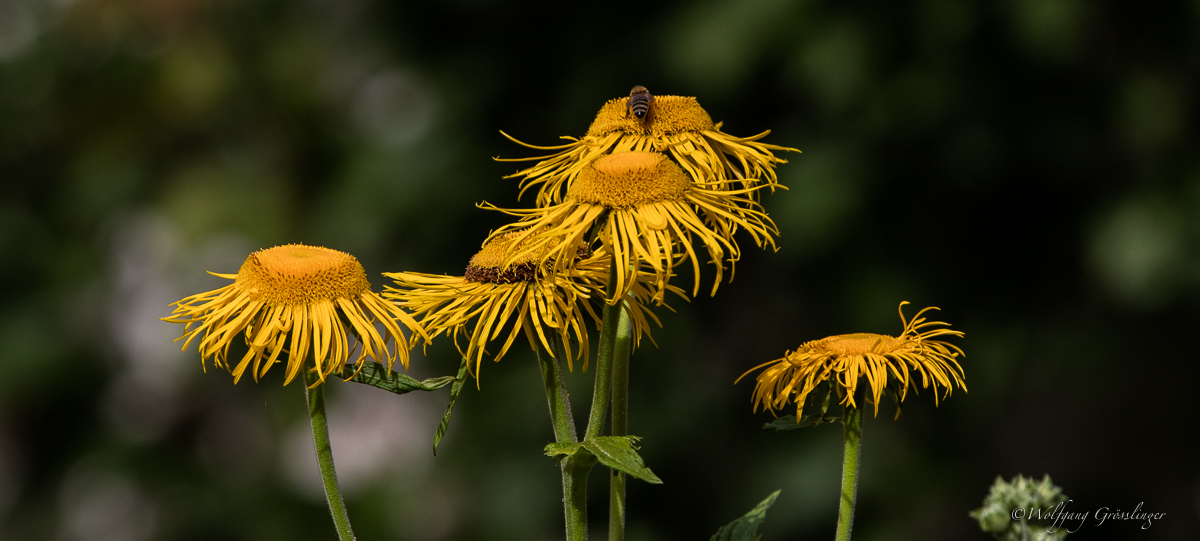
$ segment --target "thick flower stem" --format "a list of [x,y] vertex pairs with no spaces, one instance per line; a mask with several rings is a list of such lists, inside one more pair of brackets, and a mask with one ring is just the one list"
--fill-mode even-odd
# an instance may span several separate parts
[[318,465],[334,524],[341,541],[351,541],[355,539],[337,480],[326,418],[323,385],[314,371],[306,371],[306,381],[308,385],[306,396]]
[[[612,368],[612,423],[611,436],[624,436],[628,434],[628,391],[631,323],[627,311],[623,309],[620,313],[613,349]],[[624,541],[625,518],[626,475],[616,470],[610,470],[609,541]]]
[[[607,416],[607,407],[610,399],[611,385],[612,350],[615,340],[620,308],[605,305],[599,350],[591,409],[584,439],[592,439],[599,436]],[[588,534],[587,528],[586,491],[587,478],[596,462],[594,457],[571,456],[562,462],[564,501],[568,541],[586,541]]]
[[565,379],[559,358],[553,356],[539,343],[537,349],[537,353],[555,436],[556,443],[573,443],[578,441],[574,418],[568,395]]
[[861,450],[861,440],[863,413],[859,407],[847,407],[844,411],[843,417],[844,423],[844,454],[840,504],[838,516],[838,522],[835,541],[850,541],[858,489],[858,475]]
[[[614,304],[605,304],[603,311],[601,338],[598,349],[595,384],[589,420],[585,433],[585,439],[592,439],[601,436],[607,416],[607,407],[613,396],[613,370],[616,358],[621,357],[625,366],[626,377],[622,379],[627,382],[627,369],[629,346],[629,323],[628,316],[624,308],[624,300]],[[614,262],[610,269],[607,294],[611,295],[615,294],[617,268]],[[623,501],[622,501],[621,518],[621,530],[623,530]],[[620,392],[625,393],[627,383]],[[589,472],[592,465],[588,464]]]
[[[617,347],[618,328],[623,311],[623,302],[616,305],[605,304],[603,311],[601,335],[596,365],[596,377],[592,403],[588,423],[585,434],[585,440],[600,436],[607,418],[609,402],[611,398],[613,358]],[[615,284],[615,271],[610,273],[610,284]]]
[[[624,397],[627,390],[627,373],[630,333],[630,323],[622,301],[616,305],[604,305],[601,336],[595,369],[595,382],[590,413],[584,436],[585,440],[600,437],[608,416],[608,405],[613,396],[613,369],[615,362],[621,363],[623,372],[621,388],[622,404],[626,403]],[[586,541],[588,535],[587,522],[586,493],[587,478],[596,463],[595,456],[572,456],[561,461],[567,541]],[[578,442],[560,363],[539,347],[539,360],[557,442]],[[609,283],[611,288],[616,286],[616,267],[610,269]],[[621,494],[621,530],[623,530],[623,488]],[[624,408],[621,412],[621,430],[624,431]]]
[[[557,350],[558,355],[553,356],[538,343],[537,352],[552,422],[557,443],[574,443],[578,441],[575,424],[560,360],[562,349]],[[582,541],[587,540],[586,482],[592,466],[591,462],[586,464],[574,457],[569,457],[561,462],[565,527],[567,541]]]
[[583,457],[573,456],[563,460],[561,466],[562,472],[564,499],[564,508],[566,523],[566,541],[586,541],[588,537],[587,504],[587,478],[595,463],[594,457]]

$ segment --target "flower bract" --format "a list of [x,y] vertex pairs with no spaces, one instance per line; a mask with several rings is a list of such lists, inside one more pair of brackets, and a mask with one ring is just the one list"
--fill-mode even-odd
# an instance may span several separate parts
[[[212,359],[215,365],[230,370],[237,382],[249,370],[256,381],[278,362],[286,362],[285,385],[294,379],[311,355],[313,365],[321,380],[341,370],[355,348],[349,340],[348,331],[355,335],[359,352],[356,362],[360,367],[367,357],[387,363],[389,369],[398,358],[407,369],[409,356],[408,342],[398,323],[402,323],[417,335],[429,337],[413,318],[372,291],[361,264],[350,254],[322,247],[291,244],[258,251],[249,256],[236,274],[213,274],[234,282],[216,290],[191,296],[175,303],[174,313],[163,321],[184,324],[184,349],[197,338],[202,359]],[[230,345],[242,334],[249,349],[236,365],[227,360]],[[388,341],[395,341],[394,348],[388,349]],[[383,329],[382,335],[376,327],[377,322]]]
[[957,346],[934,338],[945,336],[963,336],[962,332],[948,329],[947,323],[926,321],[922,316],[934,307],[923,309],[908,321],[903,314],[904,301],[899,308],[904,331],[897,337],[866,333],[839,335],[803,343],[797,350],[787,352],[784,357],[753,368],[745,374],[766,367],[758,376],[753,398],[756,411],[759,405],[772,412],[783,407],[791,400],[796,404],[796,419],[800,421],[807,396],[820,384],[827,383],[837,390],[843,406],[858,407],[855,397],[860,377],[866,377],[869,395],[875,406],[876,416],[883,391],[891,384],[898,401],[903,401],[909,387],[915,385],[919,374],[921,388],[934,387],[935,402],[940,387],[948,397],[954,384],[966,390],[962,368],[956,359],[964,353]]

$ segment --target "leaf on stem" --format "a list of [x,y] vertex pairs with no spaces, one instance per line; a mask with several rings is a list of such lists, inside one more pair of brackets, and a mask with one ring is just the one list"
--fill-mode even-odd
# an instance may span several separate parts
[[764,424],[763,428],[778,431],[785,431],[833,423],[842,422],[841,417],[827,416],[805,415],[798,423],[793,415],[788,415],[780,417],[769,423]]
[[594,457],[603,465],[609,468],[653,484],[662,484],[662,480],[646,467],[643,460],[636,451],[635,443],[641,438],[636,436],[603,436],[576,443],[553,443],[546,446],[545,453],[549,456],[567,458],[582,453]]
[[451,413],[455,403],[465,383],[468,371],[468,360],[464,357],[461,362],[457,375],[452,379],[453,383],[450,393],[450,397],[447,408],[439,425],[435,433],[433,445],[433,453],[436,457],[436,451],[439,444],[448,429]]
[[781,491],[777,490],[745,515],[722,527],[711,537],[710,541],[757,541],[761,538],[757,533],[757,529],[765,519],[766,512],[775,502]]
[[405,374],[391,371],[380,363],[374,362],[365,362],[360,369],[349,365],[342,369],[341,377],[349,381],[369,385],[397,394],[404,394],[415,391],[432,391],[443,387],[455,381],[455,377],[447,376],[431,378],[421,381],[415,379]]
[[549,443],[544,449],[546,456],[568,458],[583,450],[586,453],[591,454],[583,449],[583,442],[573,442],[569,443]]

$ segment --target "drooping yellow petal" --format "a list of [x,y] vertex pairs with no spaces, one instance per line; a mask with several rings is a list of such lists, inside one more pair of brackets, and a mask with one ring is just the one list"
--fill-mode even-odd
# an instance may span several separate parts
[[[507,353],[517,336],[524,331],[532,348],[540,347],[556,357],[555,342],[564,344],[569,369],[573,369],[573,360],[583,357],[586,370],[589,345],[587,333],[588,319],[598,328],[602,319],[591,304],[604,297],[610,264],[615,257],[603,248],[593,252],[579,242],[571,251],[560,249],[567,241],[543,242],[542,235],[549,231],[570,235],[575,232],[552,228],[538,231],[510,230],[494,235],[471,260],[463,277],[410,273],[385,273],[395,283],[385,288],[384,296],[407,308],[432,337],[445,333],[455,336],[457,345],[478,381],[486,344],[504,337],[503,344],[492,357],[497,362]],[[648,300],[649,290],[636,284],[630,291],[635,307],[631,308],[635,345],[648,331],[647,320],[658,320],[642,305]],[[457,340],[457,336],[469,336],[465,349]],[[547,252],[556,255],[542,259]],[[593,210],[582,210],[585,216]]]
[[564,137],[571,142],[564,145],[541,147],[525,143],[505,134],[511,140],[525,147],[555,152],[547,156],[500,160],[513,162],[534,161],[538,163],[509,176],[521,178],[521,193],[537,188],[536,204],[541,208],[564,201],[564,192],[570,190],[583,168],[603,156],[628,151],[660,152],[668,155],[677,162],[694,182],[717,182],[719,189],[736,189],[761,185],[772,190],[779,185],[774,168],[787,161],[776,156],[775,152],[800,152],[795,149],[759,142],[769,134],[769,130],[750,137],[736,137],[723,132],[721,123],[715,123],[694,97],[656,96],[647,119],[640,119],[627,114],[628,98],[618,98],[605,103],[582,138]]
[[[910,320],[903,316],[903,302],[901,306],[902,333],[897,337],[866,333],[838,335],[804,343],[797,350],[785,353],[784,357],[755,367],[744,373],[742,377],[760,369],[752,399],[756,412],[759,406],[773,412],[791,401],[795,403],[797,420],[801,418],[808,397],[820,384],[828,384],[837,389],[842,403],[849,408],[861,407],[855,399],[860,378],[865,378],[876,416],[884,391],[894,389],[897,400],[903,401],[913,381],[909,370],[922,374],[921,388],[933,387],[936,404],[939,388],[948,397],[955,385],[966,391],[963,371],[956,358],[964,354],[957,346],[929,338],[943,336],[963,336],[963,332],[947,329],[944,322],[925,323],[921,315],[932,308],[924,309]],[[931,325],[938,327],[921,332],[917,330]]]
[[[415,336],[430,338],[414,319],[372,293],[362,267],[354,257],[340,251],[304,245],[285,245],[255,252],[248,257],[237,274],[211,274],[234,282],[216,290],[188,297],[176,303],[173,314],[163,321],[185,324],[183,349],[198,337],[201,360],[211,359],[216,366],[228,369],[237,381],[248,371],[257,379],[266,375],[270,368],[286,359],[284,384],[290,383],[304,367],[310,353],[320,380],[340,370],[351,354],[348,332],[355,334],[362,349],[357,360],[360,365],[367,356],[391,366],[398,356],[407,368],[409,344],[398,324],[404,324]],[[244,335],[247,351],[235,366],[230,366],[227,359],[229,349],[238,335]],[[349,332],[341,321],[343,316],[351,324]],[[377,331],[376,323],[384,326],[384,336]],[[388,341],[395,341],[393,350],[388,352]]]
[[[543,264],[554,259],[561,270],[578,247],[598,242],[613,255],[618,272],[616,293],[608,296],[608,303],[614,304],[627,295],[643,265],[652,270],[653,300],[662,303],[673,269],[687,259],[695,274],[694,294],[698,293],[700,280],[700,262],[692,245],[693,239],[702,243],[717,271],[712,290],[714,295],[723,278],[726,263],[732,268],[741,255],[732,235],[740,228],[747,230],[757,245],[774,247],[775,225],[756,202],[747,196],[763,186],[722,191],[718,182],[695,183],[670,157],[660,153],[631,150],[595,158],[579,170],[565,202],[547,208],[527,210],[497,209],[519,217],[520,221],[500,228],[492,238],[521,233],[506,254],[505,266],[521,265],[537,256]],[[597,231],[592,239],[584,239],[587,231]]]

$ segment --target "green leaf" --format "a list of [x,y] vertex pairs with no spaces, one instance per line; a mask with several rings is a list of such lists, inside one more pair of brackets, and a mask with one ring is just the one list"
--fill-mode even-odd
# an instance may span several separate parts
[[798,424],[793,414],[777,418],[770,423],[766,423],[763,428],[778,431],[785,431],[808,427],[817,426],[823,424],[828,424],[842,422],[841,417],[831,416],[823,416],[805,415]]
[[636,436],[603,436],[583,442],[584,446],[595,455],[601,464],[612,469],[617,470],[652,484],[662,484],[662,480],[655,475],[644,463],[642,458],[637,454],[635,444],[641,438]]
[[753,509],[745,515],[722,527],[711,537],[710,541],[757,541],[761,538],[757,533],[757,529],[765,519],[766,512],[775,502],[781,491],[777,490],[760,503]]
[[662,484],[662,480],[646,467],[643,460],[636,451],[635,443],[641,438],[636,436],[603,436],[577,443],[553,443],[546,446],[545,453],[549,456],[557,456],[568,458],[582,452],[594,457],[603,465],[611,469],[619,471],[652,484]]
[[370,385],[397,394],[404,394],[415,391],[432,391],[443,387],[455,381],[454,377],[446,376],[427,379],[419,381],[405,374],[392,371],[378,362],[365,362],[360,369],[349,365],[343,368],[340,376],[350,381]]
[[468,360],[464,357],[461,362],[457,375],[450,380],[453,382],[450,393],[450,397],[447,408],[439,425],[436,431],[433,446],[433,453],[436,457],[436,451],[439,444],[448,429],[452,410],[467,378]]

